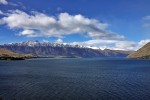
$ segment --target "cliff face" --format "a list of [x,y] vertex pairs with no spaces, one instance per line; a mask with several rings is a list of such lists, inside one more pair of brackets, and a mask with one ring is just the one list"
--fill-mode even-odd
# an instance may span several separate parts
[[141,58],[150,59],[150,42],[148,43],[144,46],[135,52],[130,54],[128,57],[129,58]]
[[85,47],[77,45],[73,46],[71,45],[67,45],[52,43],[41,43],[37,41],[28,41],[26,42],[18,43],[8,44],[0,45],[1,48],[5,48],[14,52],[21,54],[31,54],[35,56],[75,56],[87,58],[88,57],[126,57],[130,52],[114,50],[104,49],[106,50],[101,50],[99,49],[97,50]]

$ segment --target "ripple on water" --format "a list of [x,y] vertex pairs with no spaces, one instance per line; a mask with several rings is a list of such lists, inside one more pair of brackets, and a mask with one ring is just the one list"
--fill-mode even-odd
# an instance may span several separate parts
[[17,100],[150,100],[150,62],[146,60],[129,60],[125,59],[121,60],[117,59],[118,60],[104,59],[46,59],[42,60],[37,59],[35,60],[16,61],[12,62],[4,61],[0,61],[0,95],[6,100],[13,100],[14,97]]

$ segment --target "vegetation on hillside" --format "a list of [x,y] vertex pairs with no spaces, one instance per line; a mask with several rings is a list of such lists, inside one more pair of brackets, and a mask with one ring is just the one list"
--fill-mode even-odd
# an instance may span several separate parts
[[28,55],[27,53],[27,55],[19,54],[13,52],[9,50],[4,48],[0,48],[0,60],[24,60],[24,59],[32,57],[32,55]]
[[148,43],[144,46],[135,52],[129,55],[128,58],[137,58],[150,59],[150,42]]

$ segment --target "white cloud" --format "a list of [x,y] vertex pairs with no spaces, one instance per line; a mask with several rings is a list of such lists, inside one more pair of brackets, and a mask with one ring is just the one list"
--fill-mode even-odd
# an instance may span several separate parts
[[7,4],[9,3],[5,0],[0,0],[0,4],[8,5]]
[[[0,13],[1,14],[5,15],[4,16],[1,20],[0,18],[0,24],[4,24],[8,26],[11,29],[19,29],[21,30],[18,35],[21,36],[21,35],[29,37],[57,37],[56,43],[63,43],[63,40],[60,38],[62,38],[66,35],[75,34],[83,34],[88,37],[90,37],[93,39],[88,41],[82,42],[74,42],[69,44],[77,44],[85,46],[96,49],[97,48],[105,49],[106,48],[110,49],[129,50],[137,50],[148,42],[150,41],[150,39],[144,40],[142,40],[138,42],[123,40],[118,40],[120,39],[124,39],[125,37],[118,34],[112,32],[108,30],[107,29],[109,25],[106,23],[102,23],[95,19],[91,19],[87,18],[82,15],[78,14],[79,15],[71,15],[67,13],[61,13],[57,16],[50,16],[42,13],[36,12],[32,12],[29,14],[19,10],[14,10],[16,11],[9,11],[9,13],[7,13],[3,14],[3,13],[1,10]],[[150,19],[150,17],[145,18],[145,20],[146,20]]]
[[[49,16],[45,14],[37,12],[33,12],[30,15],[24,12],[19,10],[14,10],[16,11],[10,11],[6,16],[1,19],[0,20],[1,24],[5,24],[12,29],[20,29],[23,31],[18,35],[23,35],[31,37],[31,36],[42,37],[42,36],[55,37],[61,38],[66,35],[75,34],[87,34],[87,36],[92,38],[95,39],[118,39],[123,38],[125,37],[115,33],[113,33],[107,30],[108,24],[106,23],[100,23],[98,20],[94,19],[90,19],[83,16],[79,14],[77,15],[71,15],[67,13],[61,13],[57,16]],[[28,29],[28,34],[27,32]]]
[[115,40],[91,40],[83,42],[77,42],[69,43],[73,45],[79,44],[80,45],[84,45],[84,46],[96,49],[98,48],[102,49],[106,49],[121,50],[132,50],[130,51],[135,50],[137,50],[143,46],[147,43],[150,42],[150,39],[146,39],[148,40],[142,40],[138,42],[131,41],[127,41]]
[[143,18],[143,22],[145,23],[142,25],[146,28],[149,28],[150,26],[150,16],[146,16],[144,17]]
[[35,37],[36,36],[36,32],[32,30],[27,30],[29,29],[25,30],[24,30],[18,34],[19,36],[23,35],[27,35],[29,37]]
[[143,20],[150,20],[150,16],[145,16],[144,18],[143,16]]
[[150,39],[145,39],[147,40],[142,40],[138,43],[140,47],[141,47],[149,42],[150,42]]
[[3,15],[4,14],[0,9],[0,15]]
[[63,43],[63,40],[61,39],[57,39],[55,43]]
[[44,39],[43,38],[43,42],[49,43],[49,41]]

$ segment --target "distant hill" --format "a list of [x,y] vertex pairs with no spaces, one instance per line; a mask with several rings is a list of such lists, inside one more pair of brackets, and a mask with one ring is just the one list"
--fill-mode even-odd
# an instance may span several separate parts
[[124,57],[132,53],[134,51],[130,51],[116,50],[105,49],[103,50],[98,50],[104,54],[104,55],[110,57],[108,56],[112,57],[110,56],[115,57]]
[[86,58],[97,57],[125,57],[131,53],[132,52],[124,51],[114,50],[104,49],[106,50],[96,49],[98,50],[93,49],[78,45],[61,44],[56,43],[42,42],[42,43],[38,41],[30,40],[32,41],[27,41],[19,43],[15,43],[0,45],[0,48],[5,48],[14,52],[21,54],[31,54],[35,56],[43,56],[41,57],[50,56],[74,56]]
[[150,60],[150,42],[148,43],[144,46],[135,52],[130,54],[128,57],[129,58],[146,58],[144,59],[148,58],[147,59],[149,58]]
[[4,48],[0,48],[0,57],[19,57],[20,55],[9,50]]
[[18,54],[14,52],[13,52],[10,50],[4,48],[0,48],[0,60],[24,60],[24,59],[32,57],[32,55],[28,54]]

